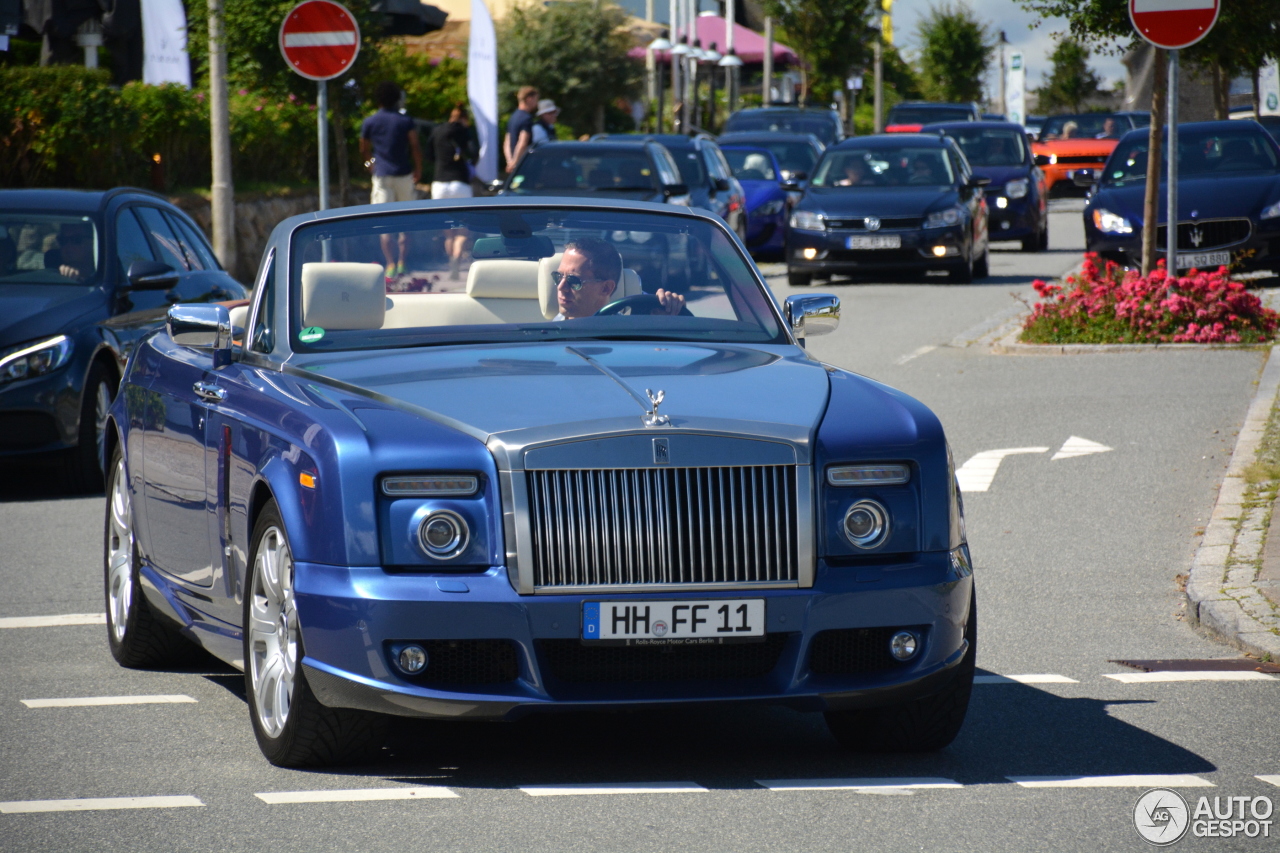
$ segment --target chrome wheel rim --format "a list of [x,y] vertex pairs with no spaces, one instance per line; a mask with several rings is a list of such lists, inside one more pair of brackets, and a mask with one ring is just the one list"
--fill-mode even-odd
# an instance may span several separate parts
[[106,382],[98,382],[95,394],[95,440],[99,465],[103,465],[107,420],[112,400],[110,390]]
[[131,523],[131,501],[126,480],[123,457],[117,463],[112,479],[107,555],[107,593],[112,635],[117,643],[124,641],[133,593],[133,560],[134,542]]
[[293,564],[290,551],[283,532],[279,527],[270,526],[260,541],[255,560],[249,612],[249,635],[251,678],[254,694],[252,698],[260,724],[268,736],[277,738],[287,725],[298,660],[298,623],[293,583]]

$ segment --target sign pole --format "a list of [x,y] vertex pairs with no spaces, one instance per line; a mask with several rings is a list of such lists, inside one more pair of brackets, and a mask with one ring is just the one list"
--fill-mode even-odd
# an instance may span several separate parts
[[317,84],[318,89],[317,104],[317,121],[319,156],[318,190],[319,194],[319,210],[328,209],[329,193],[328,131],[327,122],[328,103],[327,80],[320,80]]
[[1178,233],[1178,127],[1179,73],[1179,49],[1168,50],[1169,57],[1168,74],[1168,134],[1166,158],[1168,163],[1167,204],[1167,271],[1169,275],[1176,277],[1178,268],[1177,261]]

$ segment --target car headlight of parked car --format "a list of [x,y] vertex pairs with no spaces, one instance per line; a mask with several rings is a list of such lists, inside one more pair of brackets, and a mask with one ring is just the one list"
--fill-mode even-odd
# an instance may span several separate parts
[[1029,188],[1029,182],[1027,178],[1021,178],[1008,181],[1005,186],[1005,192],[1009,199],[1020,199],[1027,195]]
[[1260,219],[1265,219],[1280,218],[1280,201],[1263,209],[1260,215]]
[[774,199],[760,206],[756,211],[757,215],[764,216],[771,216],[776,215],[783,210],[785,203],[785,199]]
[[790,227],[794,229],[816,231],[822,231],[826,230],[825,221],[821,214],[810,211],[794,211],[790,220]]
[[47,374],[63,366],[69,359],[73,348],[72,341],[65,335],[58,336],[30,345],[25,346],[0,358],[0,386],[17,381]]
[[927,217],[925,223],[925,228],[936,228],[950,226],[958,224],[961,220],[962,212],[963,208],[957,205],[943,210],[930,213]]
[[1095,208],[1092,212],[1092,219],[1096,228],[1102,232],[1116,234],[1128,234],[1133,233],[1133,226],[1126,218],[1102,208]]

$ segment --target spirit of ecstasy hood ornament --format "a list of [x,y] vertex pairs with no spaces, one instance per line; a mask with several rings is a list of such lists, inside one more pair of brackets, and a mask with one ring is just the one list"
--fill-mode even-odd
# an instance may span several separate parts
[[670,420],[668,415],[658,413],[658,408],[665,398],[665,390],[658,390],[656,393],[649,389],[645,389],[651,405],[651,409],[642,416],[642,421],[646,427],[666,426],[670,425]]

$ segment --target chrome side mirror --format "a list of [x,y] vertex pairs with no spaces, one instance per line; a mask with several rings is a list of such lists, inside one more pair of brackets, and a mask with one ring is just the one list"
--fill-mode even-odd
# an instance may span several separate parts
[[167,331],[176,344],[198,350],[212,350],[216,367],[229,362],[232,346],[232,326],[228,309],[222,305],[196,304],[180,304],[170,307],[167,317]]
[[840,301],[838,296],[820,293],[792,296],[787,298],[784,305],[787,321],[794,336],[802,342],[806,337],[827,334],[835,331],[838,326],[840,315]]

